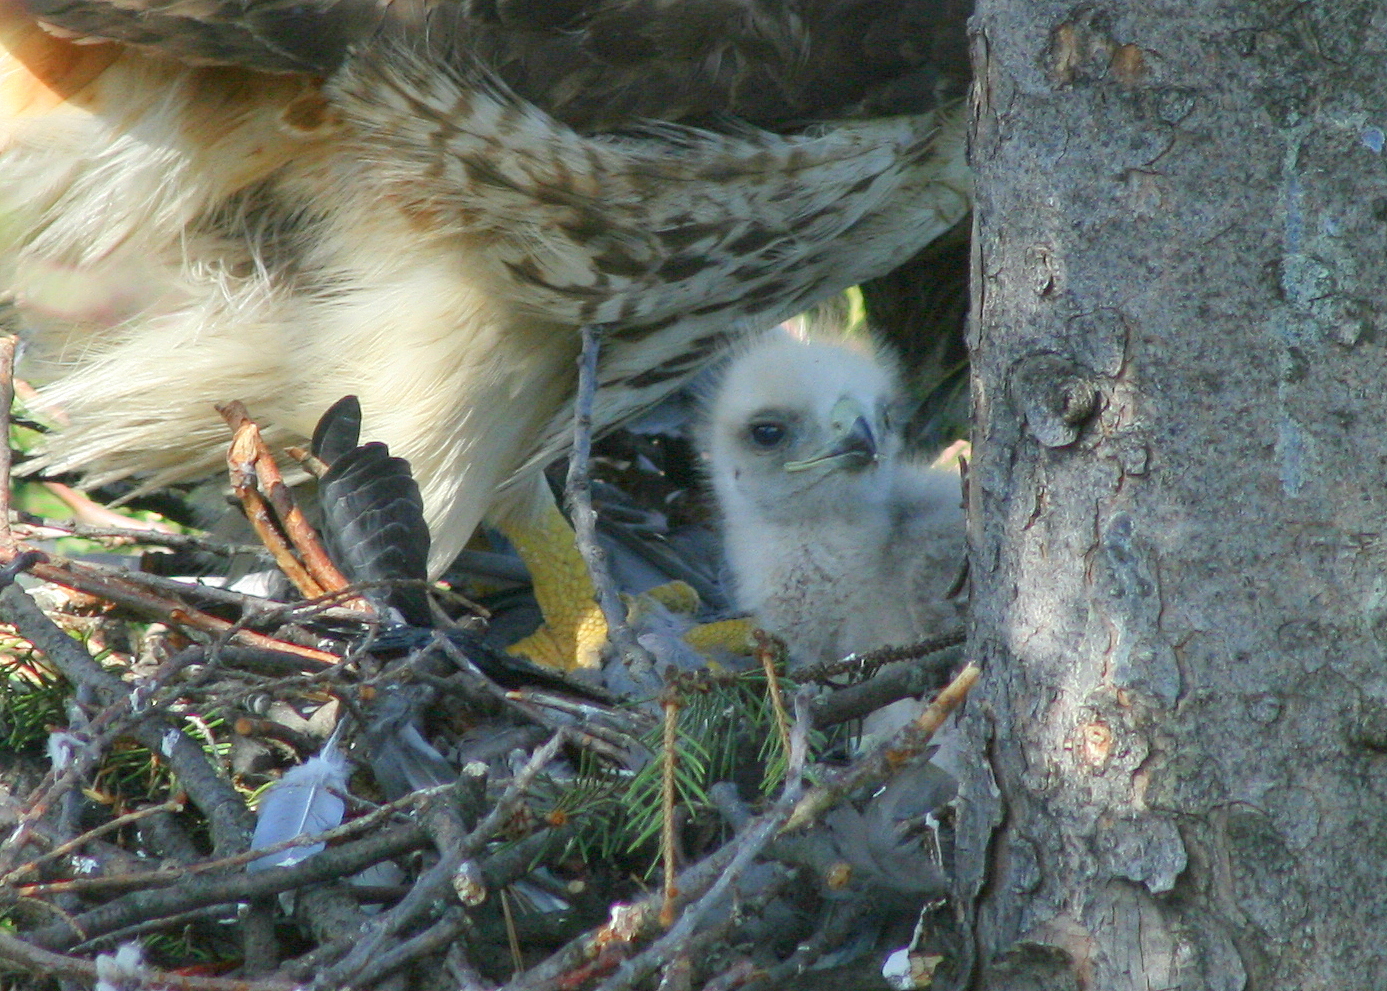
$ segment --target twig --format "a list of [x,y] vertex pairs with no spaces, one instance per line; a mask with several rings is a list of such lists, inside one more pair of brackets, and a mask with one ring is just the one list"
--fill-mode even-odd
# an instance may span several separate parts
[[465,841],[468,855],[473,855],[509,821],[528,792],[535,778],[557,755],[560,748],[571,738],[569,729],[561,729],[542,747],[535,751],[526,764],[514,777],[492,810],[472,829]]
[[646,713],[636,710],[624,710],[616,706],[560,694],[545,689],[517,688],[506,691],[508,698],[564,713],[574,718],[590,733],[608,733],[612,742],[632,746],[653,727],[653,722]]
[[664,867],[663,900],[660,912],[660,924],[668,929],[674,922],[675,902],[678,892],[676,884],[675,827],[676,772],[679,716],[682,705],[675,688],[671,686],[665,692],[661,700],[664,715],[661,760],[662,769],[661,792],[661,833],[660,852]]
[[76,916],[77,931],[71,925],[49,926],[29,934],[31,943],[61,951],[81,940],[93,939],[130,925],[212,905],[250,901],[311,884],[341,879],[374,864],[420,848],[427,841],[420,826],[409,823],[353,842],[330,848],[292,865],[248,874],[241,873],[184,879],[175,886],[133,893]]
[[964,651],[961,645],[937,651],[911,663],[901,663],[886,670],[861,683],[838,689],[818,699],[813,706],[814,727],[823,728],[864,716],[898,699],[917,697],[927,692],[936,692],[948,683],[950,673],[963,657]]
[[[86,743],[73,754],[67,766],[50,768],[43,781],[30,795],[14,831],[0,850],[0,871],[8,871],[28,840],[37,822],[48,812],[49,808],[98,762],[108,746],[117,738],[127,733],[132,722],[145,716],[132,713],[136,695],[125,691],[108,704],[85,727]],[[63,634],[16,585],[0,590],[0,616],[5,615],[7,602],[20,609],[25,629],[40,639],[32,642],[63,671],[58,659],[65,659],[73,671],[100,671],[77,642]],[[38,555],[34,551],[18,554],[11,568],[17,568]],[[155,681],[172,675],[173,658],[156,672]],[[63,673],[76,685],[82,684],[69,670]],[[88,683],[88,690],[95,690],[96,684]]]
[[[440,637],[437,642],[465,678],[472,683],[480,694],[494,698],[505,708],[517,713],[533,723],[555,732],[562,730],[568,733],[569,742],[592,750],[617,763],[629,764],[629,753],[619,748],[628,740],[619,740],[614,744],[603,738],[603,733],[616,733],[598,723],[590,723],[585,731],[566,726],[546,712],[547,697],[542,705],[531,702],[529,692],[507,690],[496,684],[455,644],[445,637]],[[452,691],[458,691],[458,686],[443,681],[438,687]]]
[[688,952],[681,952],[664,967],[657,991],[691,991],[692,961]]
[[201,534],[172,532],[145,529],[137,526],[95,526],[83,523],[44,519],[40,524],[28,523],[18,528],[21,532],[32,531],[41,535],[44,530],[97,541],[115,541],[120,543],[167,547],[177,550],[196,550],[228,557],[244,554],[264,555],[264,546],[253,544],[233,544]]
[[780,991],[798,975],[802,974],[827,953],[849,941],[862,928],[865,905],[861,902],[850,902],[843,910],[832,914],[823,926],[806,939],[801,941],[790,956],[757,975],[750,985],[758,991]]
[[[211,766],[199,745],[158,713],[152,713],[135,724],[130,732],[141,744],[164,759],[194,803],[208,818],[215,850],[239,852],[246,844],[255,822],[238,793]],[[132,688],[99,666],[80,645],[64,634],[18,585],[12,584],[0,591],[0,611],[19,631],[22,636],[45,653],[73,685],[89,685],[107,705],[134,704]]]
[[[707,962],[725,956],[728,947],[737,941],[729,933],[763,911],[768,904],[782,894],[795,876],[788,868],[783,868],[769,880],[758,879],[757,890],[748,898],[738,892],[736,909],[706,920],[700,929],[675,951],[676,955],[664,968],[659,989],[663,991],[668,988],[691,988],[690,980],[697,970],[707,971]],[[743,959],[735,969],[743,983],[756,972],[750,960]],[[704,991],[720,986],[715,978],[698,986]],[[704,966],[687,967],[696,961]]]
[[[329,558],[318,535],[293,500],[273,456],[243,404],[234,401],[216,407],[233,431],[227,459],[233,488],[246,506],[258,533],[275,555],[276,561],[305,596],[310,598],[343,590],[350,584]],[[287,546],[274,525],[267,525],[264,501],[268,502],[288,538]],[[349,607],[368,612],[374,611],[364,599],[354,596],[347,600]],[[290,554],[289,545],[300,554],[302,565]]]
[[71,953],[76,954],[98,951],[153,933],[175,930],[197,921],[206,920],[217,922],[234,922],[240,914],[240,907],[235,905],[218,905],[199,909],[176,915],[138,923],[110,932],[86,942],[79,943],[67,949]]
[[[121,573],[122,580],[154,592],[205,600],[214,604],[239,608],[246,617],[242,623],[269,628],[301,617],[312,617],[361,623],[365,618],[361,611],[334,607],[332,603],[366,586],[353,586],[339,592],[327,593],[318,598],[292,602],[280,602],[258,595],[236,591],[211,584],[181,580],[138,571]],[[264,557],[265,548],[258,546],[253,549]]]
[[777,728],[783,750],[788,754],[790,748],[789,731],[789,722],[776,668],[777,655],[783,656],[783,648],[766,633],[760,629],[753,631],[756,658],[761,664],[767,679],[767,691],[771,701]]
[[[560,827],[547,832],[532,835],[487,858],[481,865],[483,883],[488,890],[496,890],[529,873],[544,851],[552,844],[559,848],[572,837],[572,827]],[[307,979],[321,974],[325,966],[343,957],[359,943],[360,935],[354,932],[319,947],[285,964],[280,972],[282,976],[297,979]]]
[[758,973],[756,966],[751,960],[743,958],[735,963],[721,974],[716,976],[704,984],[703,991],[732,991],[743,986],[753,979]]
[[275,720],[262,718],[243,713],[236,716],[231,727],[233,732],[239,737],[273,741],[286,747],[298,758],[315,751],[321,746],[321,740]]
[[599,991],[627,991],[667,960],[672,959],[687,942],[706,913],[724,897],[755,858],[778,833],[791,812],[792,802],[781,800],[772,811],[752,821],[746,829],[723,848],[734,848],[734,853],[715,881],[697,901],[687,907],[675,925],[662,937],[641,953],[622,964],[615,975],[600,986]]
[[407,896],[388,912],[373,920],[359,936],[355,946],[342,960],[318,974],[314,983],[319,988],[338,988],[350,981],[356,981],[371,961],[380,954],[384,941],[432,909],[439,899],[452,893],[452,881],[459,867],[478,852],[511,819],[539,772],[553,760],[568,737],[567,731],[561,730],[533,754],[524,767],[516,774],[495,806],[469,833],[455,840],[445,835],[440,839],[439,832],[447,833],[452,824],[446,821],[432,823],[436,828],[429,831],[440,854],[438,861],[417,881]]
[[[620,991],[628,989],[686,946],[702,918],[725,894],[760,852],[775,838],[803,799],[798,799],[807,745],[809,710],[803,699],[796,698],[796,723],[791,733],[785,793],[770,811],[747,822],[734,839],[679,875],[674,884],[682,897],[694,900],[671,929],[644,952],[619,966],[618,973],[601,986],[601,991]],[[629,906],[617,907],[609,924],[579,936],[524,974],[507,983],[502,991],[535,991],[563,985],[570,976],[594,969],[593,959],[649,934],[665,905],[663,893],[655,893]]]
[[126,516],[97,503],[84,493],[62,483],[48,480],[41,484],[70,508],[76,521],[97,526],[119,526],[147,532],[169,532],[171,528],[166,524],[159,522],[146,522]]
[[250,419],[244,406],[237,401],[216,406],[234,433],[227,454],[228,471],[233,492],[241,502],[248,520],[263,544],[270,552],[279,568],[305,597],[315,597],[323,593],[324,587],[303,563],[293,556],[289,540],[280,531],[274,514],[270,502],[256,485],[261,482],[259,464],[262,452],[268,455],[256,425]]
[[395,947],[379,954],[353,975],[352,987],[369,987],[393,972],[420,958],[443,951],[463,932],[467,925],[465,913],[459,906],[452,906],[443,913],[442,917],[426,930]]
[[[94,983],[98,978],[97,965],[93,962],[45,950],[0,931],[0,959],[8,960],[35,974],[71,977]],[[164,987],[181,991],[295,991],[295,984],[270,979],[254,980],[240,980],[187,975],[141,967],[142,986]]]
[[24,569],[39,579],[102,599],[160,621],[198,631],[211,636],[224,637],[243,646],[296,655],[327,665],[335,665],[341,660],[337,655],[272,638],[202,612],[180,601],[154,594],[137,587],[126,574],[28,551],[20,553],[17,549],[0,546],[0,565],[13,567],[25,553],[37,556],[25,561]]
[[161,812],[182,812],[187,797],[180,795],[161,804],[147,807],[119,816],[56,847],[34,860],[19,866],[0,878],[0,887],[15,885],[19,877],[35,869],[43,863],[49,862],[83,846],[89,842],[132,823]]
[[[288,540],[280,533],[268,502],[253,486],[253,472],[244,466],[239,467],[232,463],[230,470],[232,490],[241,503],[246,518],[279,569],[303,596],[313,598],[322,594],[324,590],[312,577],[305,566],[293,555]],[[234,440],[227,455],[229,463],[238,454],[237,445]]]
[[10,415],[14,397],[13,373],[16,338],[10,335],[0,335],[0,443],[0,515],[0,547],[13,548],[14,542],[10,527],[10,490],[12,455],[9,439]]
[[320,481],[328,472],[331,466],[307,449],[296,445],[284,447],[285,452],[309,474]]
[[465,944],[460,941],[455,941],[447,953],[443,968],[444,972],[451,980],[456,991],[494,991],[497,985],[485,979],[480,975],[467,957]]
[[0,847],[0,870],[8,871],[19,854],[28,843],[38,823],[56,801],[64,795],[95,766],[112,742],[126,733],[132,717],[124,705],[113,705],[97,715],[87,726],[88,741],[72,758],[67,767],[60,769],[56,767],[50,768],[43,780],[28,797],[15,829]]
[[579,550],[589,570],[599,606],[607,623],[609,639],[621,655],[624,662],[633,673],[653,671],[656,662],[650,652],[638,643],[627,621],[626,611],[607,565],[605,552],[598,543],[596,531],[596,514],[592,504],[590,469],[592,434],[592,414],[597,382],[599,338],[597,329],[591,325],[581,327],[582,345],[574,410],[574,445],[570,454],[565,490]]
[[[603,926],[585,933],[570,941],[543,961],[505,985],[502,991],[534,991],[551,988],[566,975],[585,966],[603,949],[629,943],[648,935],[657,923],[664,896],[656,892],[629,905],[614,909],[612,920]],[[700,898],[730,869],[733,862],[744,851],[759,852],[776,833],[791,812],[788,803],[751,820],[735,838],[679,875],[676,884],[682,896],[688,899]],[[679,929],[690,915],[686,913],[675,926]],[[666,938],[677,936],[672,929]]]
[[518,974],[524,969],[524,957],[521,949],[510,896],[507,890],[503,889],[499,892],[499,897],[512,965],[512,975]]
[[121,886],[142,890],[179,883],[203,874],[230,870],[292,848],[347,839],[371,830],[382,821],[408,808],[415,806],[454,786],[450,784],[412,793],[341,825],[313,834],[302,834],[274,844],[232,855],[169,869],[151,871],[134,875],[122,875],[21,886],[21,894],[32,895],[95,891]]
[[807,825],[838,802],[846,794],[868,784],[884,780],[903,763],[923,752],[930,739],[947,718],[964,700],[980,673],[980,668],[971,662],[940,694],[926,710],[889,740],[805,795],[796,805],[793,815],[784,827],[787,832]]
[[962,630],[943,634],[907,645],[882,647],[868,652],[851,654],[837,661],[798,668],[795,673],[798,679],[804,681],[822,681],[849,674],[867,673],[886,665],[915,660],[964,643],[967,637]]
[[[778,864],[776,873],[766,880],[758,879],[756,891],[748,896],[738,892],[736,909],[709,920],[677,951],[678,955],[665,970],[665,978],[683,960],[709,960],[724,955],[728,946],[736,941],[727,935],[735,927],[758,915],[790,885],[797,875],[782,864]],[[757,972],[751,961],[744,959],[732,968],[738,982],[743,983]],[[726,985],[718,983],[717,977],[702,985],[703,991]]]

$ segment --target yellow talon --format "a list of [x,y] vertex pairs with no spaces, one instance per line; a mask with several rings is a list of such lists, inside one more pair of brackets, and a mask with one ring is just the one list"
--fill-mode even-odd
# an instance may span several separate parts
[[[501,525],[502,532],[513,543],[532,576],[535,595],[545,621],[537,631],[507,648],[511,653],[525,656],[537,664],[564,671],[599,667],[608,627],[595,599],[595,591],[585,563],[577,549],[574,531],[552,500],[538,517],[523,523],[513,522]],[[740,619],[693,626],[684,635],[685,641],[702,655],[711,656],[719,652],[750,655],[752,622]],[[684,581],[671,581],[626,600],[633,624],[639,625],[645,603],[655,602],[669,611],[690,617],[696,614],[701,604],[696,591]]]
[[701,601],[693,587],[682,581],[675,580],[654,587],[637,595],[621,595],[627,610],[628,623],[638,631],[652,614],[663,611],[691,618],[696,614],[701,606]]
[[749,619],[739,618],[698,625],[684,633],[684,640],[699,653],[706,657],[720,651],[737,655],[750,655],[753,647],[752,632],[756,625]]
[[696,590],[686,582],[675,580],[652,588],[641,594],[640,598],[649,598],[672,612],[691,616],[696,615],[702,604]]
[[586,565],[579,552],[572,527],[553,502],[549,502],[539,517],[527,523],[511,523],[501,526],[502,531],[514,545],[531,574],[536,597],[545,623],[532,634],[508,648],[511,653],[523,655],[541,665],[566,671],[578,668],[596,668],[600,666],[602,649],[607,639],[607,625],[594,598],[595,592]]

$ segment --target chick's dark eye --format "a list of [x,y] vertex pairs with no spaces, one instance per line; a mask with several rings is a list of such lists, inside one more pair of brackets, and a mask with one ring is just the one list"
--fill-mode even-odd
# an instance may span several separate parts
[[786,428],[780,423],[753,423],[748,430],[748,435],[753,445],[763,449],[770,449],[776,447],[784,438],[786,434]]

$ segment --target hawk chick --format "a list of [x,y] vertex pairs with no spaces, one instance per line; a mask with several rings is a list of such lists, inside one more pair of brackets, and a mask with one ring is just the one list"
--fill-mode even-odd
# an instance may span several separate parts
[[842,338],[802,341],[777,330],[731,362],[713,396],[705,419],[703,443],[709,472],[722,516],[726,549],[739,606],[754,614],[759,625],[784,639],[798,663],[817,663],[886,645],[911,643],[957,623],[955,609],[944,600],[964,557],[964,533],[957,475],[907,460],[901,451],[899,396],[894,368],[869,343]]

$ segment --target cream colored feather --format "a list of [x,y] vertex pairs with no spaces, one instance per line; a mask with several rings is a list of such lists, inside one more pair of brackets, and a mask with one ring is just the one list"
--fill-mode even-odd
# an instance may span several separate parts
[[600,429],[633,415],[687,380],[731,337],[774,324],[816,300],[901,262],[967,212],[969,195],[959,111],[830,125],[796,136],[654,127],[613,136],[579,134],[490,80],[481,66],[445,61],[421,35],[362,40],[327,82],[224,68],[190,68],[114,45],[83,49],[46,37],[11,4],[0,13],[0,247],[7,258],[0,276],[21,307],[33,374],[50,382],[42,393],[70,422],[29,469],[85,470],[93,483],[138,474],[149,488],[219,469],[226,434],[212,403],[241,399],[276,441],[302,440],[325,408],[347,393],[360,396],[364,440],[382,440],[413,464],[434,535],[432,569],[446,566],[482,519],[530,512],[544,491],[539,469],[566,446],[579,324],[602,324],[607,336],[595,419]]

